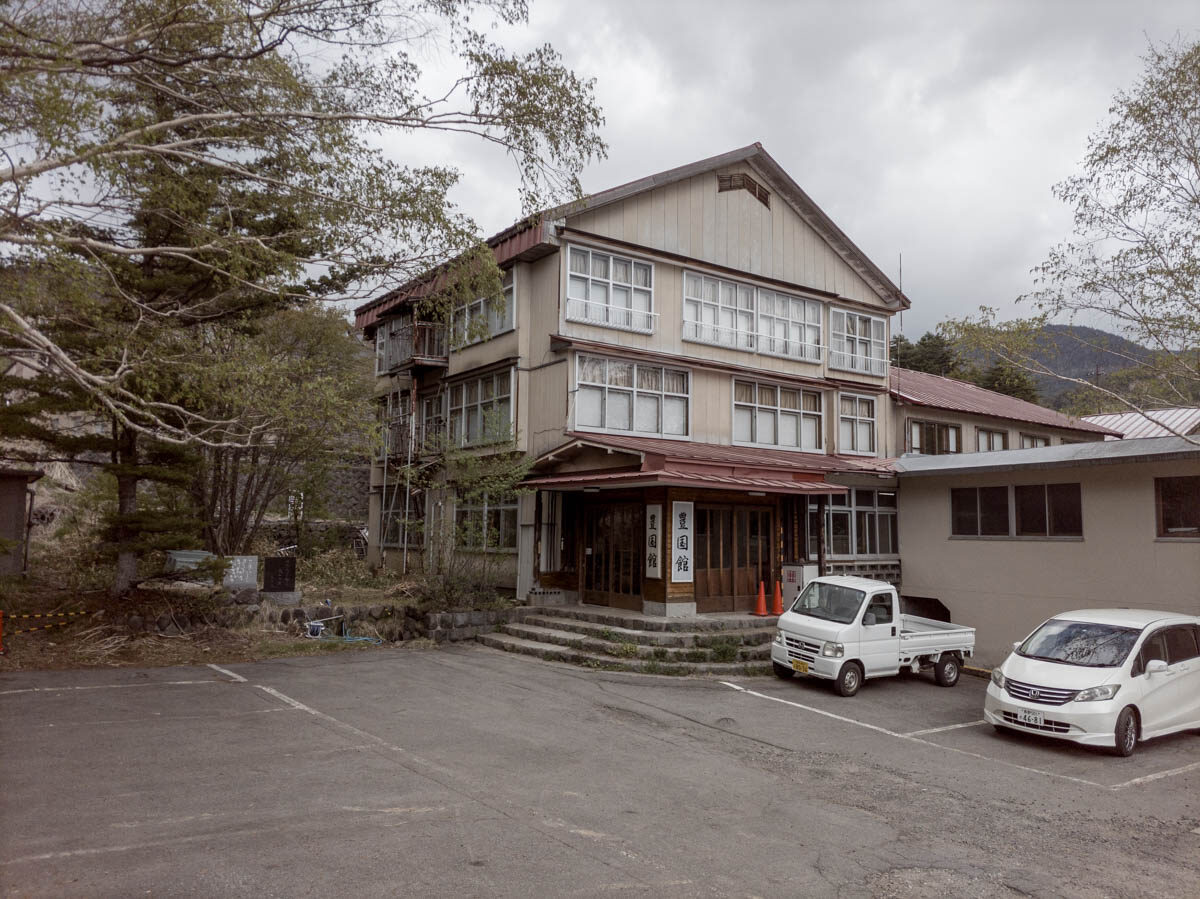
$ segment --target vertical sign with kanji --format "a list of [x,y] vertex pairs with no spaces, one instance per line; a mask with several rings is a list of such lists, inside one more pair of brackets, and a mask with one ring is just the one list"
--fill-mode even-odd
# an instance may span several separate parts
[[645,561],[645,578],[661,579],[662,539],[663,529],[661,504],[647,504],[646,509]]
[[672,502],[671,534],[672,547],[671,580],[677,583],[693,583],[692,562],[692,544],[694,529],[692,502]]

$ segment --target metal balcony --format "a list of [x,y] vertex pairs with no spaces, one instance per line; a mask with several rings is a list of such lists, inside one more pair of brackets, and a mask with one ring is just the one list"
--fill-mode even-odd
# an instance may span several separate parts
[[433,368],[445,368],[448,364],[448,344],[445,324],[417,321],[394,327],[385,342],[380,373],[408,369]]

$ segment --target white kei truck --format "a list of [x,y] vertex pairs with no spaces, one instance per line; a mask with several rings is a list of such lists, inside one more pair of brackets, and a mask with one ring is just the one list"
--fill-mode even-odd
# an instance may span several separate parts
[[904,667],[915,673],[932,667],[936,683],[947,688],[957,684],[964,660],[972,655],[975,643],[975,629],[901,613],[898,595],[891,583],[849,576],[821,576],[810,581],[776,623],[778,628],[771,650],[774,673],[785,680],[799,674],[832,681],[836,692],[844,697],[856,694],[864,680],[898,674]]

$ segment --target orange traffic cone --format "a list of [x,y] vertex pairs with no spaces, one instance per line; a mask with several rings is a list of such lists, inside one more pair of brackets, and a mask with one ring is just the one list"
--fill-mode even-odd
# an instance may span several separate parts
[[765,596],[765,589],[764,582],[760,581],[755,612],[753,613],[755,616],[766,617],[768,614],[766,607]]
[[771,614],[774,616],[781,616],[783,613],[781,585],[777,579],[775,586]]

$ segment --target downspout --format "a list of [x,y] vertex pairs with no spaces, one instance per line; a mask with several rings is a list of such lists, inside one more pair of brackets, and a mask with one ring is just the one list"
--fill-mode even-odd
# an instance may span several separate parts
[[407,574],[408,542],[407,530],[409,520],[411,491],[410,493],[411,470],[416,428],[416,406],[417,380],[414,374],[410,391],[410,411],[407,455],[405,477],[405,493],[404,516],[402,528],[403,553],[402,558],[402,574]]

